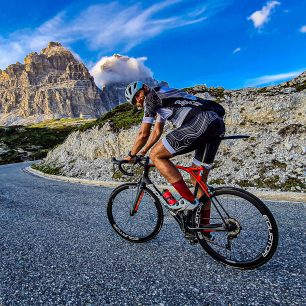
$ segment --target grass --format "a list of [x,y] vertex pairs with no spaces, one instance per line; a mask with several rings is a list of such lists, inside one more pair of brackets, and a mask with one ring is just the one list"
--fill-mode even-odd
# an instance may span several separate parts
[[45,121],[30,125],[29,128],[41,128],[60,129],[65,129],[66,127],[70,127],[74,126],[77,127],[84,124],[95,121],[96,119],[73,118],[72,118],[63,118],[59,119],[53,119]]
[[118,131],[121,129],[127,129],[134,125],[138,125],[141,123],[143,115],[143,111],[139,111],[134,107],[127,103],[120,105],[96,120],[92,119],[72,118],[53,119],[28,126],[20,126],[0,127],[0,142],[7,148],[7,152],[0,155],[0,164],[14,163],[26,160],[34,160],[44,158],[51,149],[64,142],[68,135],[75,130],[84,131],[95,126],[102,127],[106,122],[110,122],[113,131]]
[[267,87],[263,87],[263,88],[258,89],[258,93],[263,93],[267,92]]
[[47,155],[48,151],[64,141],[69,134],[77,128],[71,125],[65,127],[55,128],[31,126],[22,126],[0,127],[0,142],[8,148],[6,152],[0,155],[0,164],[5,164],[10,163],[21,162],[25,160],[34,160],[43,158]]
[[261,178],[253,180],[241,180],[238,182],[238,186],[245,187],[268,188],[272,190],[291,191],[292,191],[292,187],[293,188],[299,187],[302,191],[306,189],[306,185],[304,181],[300,179],[296,178],[289,178],[283,183],[282,184],[279,180],[279,175],[275,175],[268,178]]
[[47,174],[56,175],[61,175],[61,171],[60,173],[61,168],[59,167],[53,167],[53,166],[41,163],[39,164],[32,164],[31,167],[32,168]]
[[223,185],[225,184],[225,180],[221,178],[216,178],[218,179],[213,179],[209,181],[209,184],[212,185]]
[[306,81],[305,81],[301,84],[299,84],[294,86],[297,92],[298,92],[302,91],[306,89]]
[[118,131],[122,129],[128,129],[133,126],[141,124],[143,116],[143,111],[140,111],[135,107],[128,103],[124,103],[119,105],[96,120],[85,124],[79,128],[80,131],[84,131],[91,128],[96,126],[101,127],[108,122],[111,124],[113,131]]

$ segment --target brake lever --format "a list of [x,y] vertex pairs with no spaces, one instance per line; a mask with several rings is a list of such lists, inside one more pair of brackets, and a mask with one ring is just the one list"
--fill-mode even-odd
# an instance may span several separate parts
[[[138,156],[137,159],[137,161],[140,165],[145,166],[149,161],[149,157],[143,156]],[[141,161],[144,160],[144,162]]]
[[118,165],[119,170],[125,175],[130,176],[134,176],[134,174],[129,172],[128,172],[122,168],[122,164],[125,164],[130,162],[126,160],[117,160],[117,159],[113,157],[112,160],[113,163]]

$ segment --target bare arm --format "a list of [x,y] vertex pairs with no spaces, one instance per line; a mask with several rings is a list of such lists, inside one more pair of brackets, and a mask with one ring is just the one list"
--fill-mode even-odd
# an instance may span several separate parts
[[131,150],[131,154],[134,155],[136,155],[147,142],[149,138],[152,124],[150,123],[145,123],[143,122],[140,127],[140,130],[136,138],[133,146]]
[[140,153],[141,155],[145,155],[150,149],[160,138],[162,134],[165,123],[160,122],[156,122],[153,130],[149,138],[144,147],[141,151]]

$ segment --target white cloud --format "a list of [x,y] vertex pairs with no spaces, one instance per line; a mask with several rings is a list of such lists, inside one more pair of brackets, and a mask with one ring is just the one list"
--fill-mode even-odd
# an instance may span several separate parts
[[15,41],[7,41],[3,39],[2,40],[0,36],[0,69],[6,68],[9,65],[16,62],[22,58],[25,54],[25,50],[23,49],[22,45]]
[[246,82],[246,86],[249,87],[255,87],[261,85],[268,85],[275,82],[283,81],[287,79],[293,78],[297,76],[302,73],[305,69],[300,70],[284,73],[272,75],[266,75],[251,79],[248,79]]
[[241,51],[241,48],[240,47],[236,48],[232,53],[234,54],[237,53]]
[[305,25],[301,27],[300,30],[301,33],[306,33],[306,25]]
[[264,24],[268,22],[272,13],[274,8],[282,3],[279,2],[277,1],[268,1],[265,6],[263,6],[261,10],[256,11],[251,15],[248,18],[248,20],[252,20],[255,28],[259,28],[263,27]]
[[[86,46],[92,50],[98,50],[100,55],[103,52],[111,52],[115,50],[126,52],[141,43],[171,29],[187,26],[202,22],[210,16],[216,13],[227,5],[230,1],[220,0],[213,0],[207,1],[205,9],[200,7],[196,10],[185,10],[179,14],[175,8],[175,5],[186,0],[168,0],[155,3],[148,7],[143,8],[143,2],[139,2],[127,7],[115,2],[111,2],[107,4],[99,4],[89,6],[77,14],[70,9],[61,12],[51,19],[45,22],[35,29],[30,30],[26,29],[12,33],[7,37],[0,37],[0,68],[5,68],[7,64],[16,62],[17,60],[21,61],[26,54],[32,51],[39,51],[46,46],[49,41],[60,41],[63,45],[68,46],[75,42],[80,41],[84,42]],[[164,10],[167,10],[167,17],[159,17]]]
[[90,70],[91,75],[93,75],[96,84],[100,87],[109,83],[116,83],[120,82],[127,83],[136,80],[143,80],[147,78],[152,78],[153,74],[151,70],[147,67],[146,67],[144,63],[147,59],[146,57],[136,58],[129,57],[116,54],[110,57],[102,57]]
[[187,14],[191,17],[196,17],[203,14],[206,10],[206,6],[202,6],[204,7],[198,7],[196,8],[192,11]]

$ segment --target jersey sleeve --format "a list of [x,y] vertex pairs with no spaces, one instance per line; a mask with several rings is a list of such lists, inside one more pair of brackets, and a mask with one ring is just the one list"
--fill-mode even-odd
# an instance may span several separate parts
[[158,114],[156,119],[156,123],[157,122],[163,123],[166,122],[166,118],[165,120],[164,118],[159,115],[161,114]]
[[157,114],[156,109],[152,103],[146,103],[144,110],[144,116],[142,122],[147,123],[151,123],[152,125]]
[[154,120],[154,117],[145,116],[147,115],[145,114],[142,120],[143,123],[148,123],[153,124]]
[[[144,110],[144,114],[143,121],[141,122],[149,123],[153,124],[155,118],[156,118],[157,114],[157,108],[160,107],[162,102],[160,98],[157,94],[154,89],[152,89],[145,99]],[[160,119],[158,119],[157,117],[158,120],[162,120]],[[157,121],[160,122],[162,122],[161,121]]]

